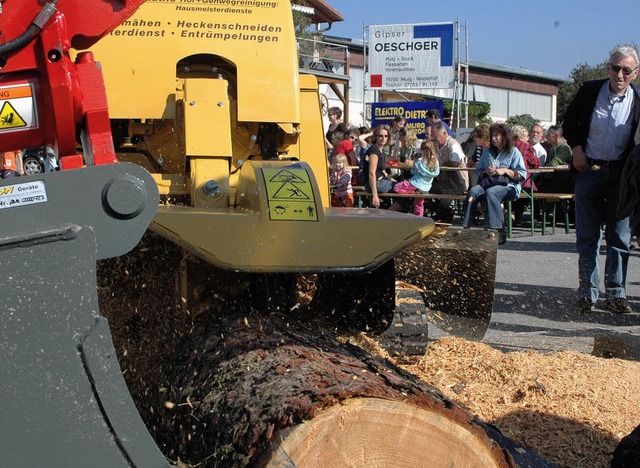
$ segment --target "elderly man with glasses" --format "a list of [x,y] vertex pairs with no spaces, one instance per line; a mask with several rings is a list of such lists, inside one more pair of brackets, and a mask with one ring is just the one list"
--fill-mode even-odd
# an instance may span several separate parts
[[629,217],[618,221],[616,214],[621,177],[624,162],[634,144],[633,137],[640,119],[640,95],[638,89],[630,83],[638,76],[638,51],[632,46],[618,46],[611,51],[607,65],[608,79],[587,82],[582,85],[567,110],[563,127],[565,137],[572,150],[573,168],[577,171],[575,183],[576,209],[576,245],[579,256],[578,270],[579,280],[578,299],[575,310],[579,313],[587,313],[592,310],[599,296],[600,271],[598,258],[603,226],[606,245],[606,257],[604,281],[607,310],[616,313],[629,313],[633,311],[626,297],[625,288],[629,253],[630,231]]

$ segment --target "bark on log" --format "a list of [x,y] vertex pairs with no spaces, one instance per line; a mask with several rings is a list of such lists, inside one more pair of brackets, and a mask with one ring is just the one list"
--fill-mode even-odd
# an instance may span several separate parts
[[503,437],[412,375],[351,345],[340,343],[334,335],[290,318],[273,316],[266,318],[219,318],[197,328],[169,366],[173,372],[167,376],[167,389],[155,406],[160,410],[150,415],[156,436],[170,457],[201,466],[267,465],[272,466],[397,466],[516,466],[521,455],[534,456],[514,449],[511,453]]
[[417,378],[353,345],[342,343],[332,330],[301,306],[298,317],[256,315],[251,307],[243,308],[240,301],[221,313],[220,306],[200,314],[195,324],[176,304],[176,298],[168,292],[175,289],[177,278],[175,266],[183,258],[180,250],[151,235],[132,254],[102,263],[99,270],[101,309],[108,317],[124,375],[137,406],[147,426],[167,458],[201,467],[258,465],[291,466],[547,466],[546,462],[504,438],[498,431],[478,420]]

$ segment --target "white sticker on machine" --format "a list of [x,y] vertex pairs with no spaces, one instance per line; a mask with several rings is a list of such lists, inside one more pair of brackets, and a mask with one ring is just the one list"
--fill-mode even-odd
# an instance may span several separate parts
[[23,183],[4,186],[0,187],[0,209],[25,206],[28,205],[47,202],[48,200],[44,181],[32,181],[34,182]]
[[10,85],[0,86],[0,132],[17,131],[25,130],[37,127],[35,108],[35,99],[32,86],[29,82],[23,82]]

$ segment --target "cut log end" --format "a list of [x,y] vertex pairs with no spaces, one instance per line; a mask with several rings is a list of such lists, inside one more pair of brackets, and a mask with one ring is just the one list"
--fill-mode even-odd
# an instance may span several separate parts
[[264,465],[272,467],[297,466],[340,466],[467,467],[489,467],[504,466],[504,460],[496,460],[495,445],[488,443],[488,438],[478,438],[476,432],[438,413],[402,402],[373,398],[357,398],[348,400],[321,413],[315,418],[277,434]]

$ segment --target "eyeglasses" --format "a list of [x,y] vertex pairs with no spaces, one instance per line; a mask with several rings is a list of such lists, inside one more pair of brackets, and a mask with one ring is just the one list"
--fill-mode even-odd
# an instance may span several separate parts
[[380,138],[387,138],[390,137],[386,134],[378,134],[377,137]]
[[613,72],[617,74],[621,71],[622,71],[624,75],[629,75],[633,72],[638,68],[637,66],[633,68],[627,67],[609,63],[609,66]]
[[354,140],[358,138],[357,137],[353,135],[352,136],[351,134],[350,139]]

